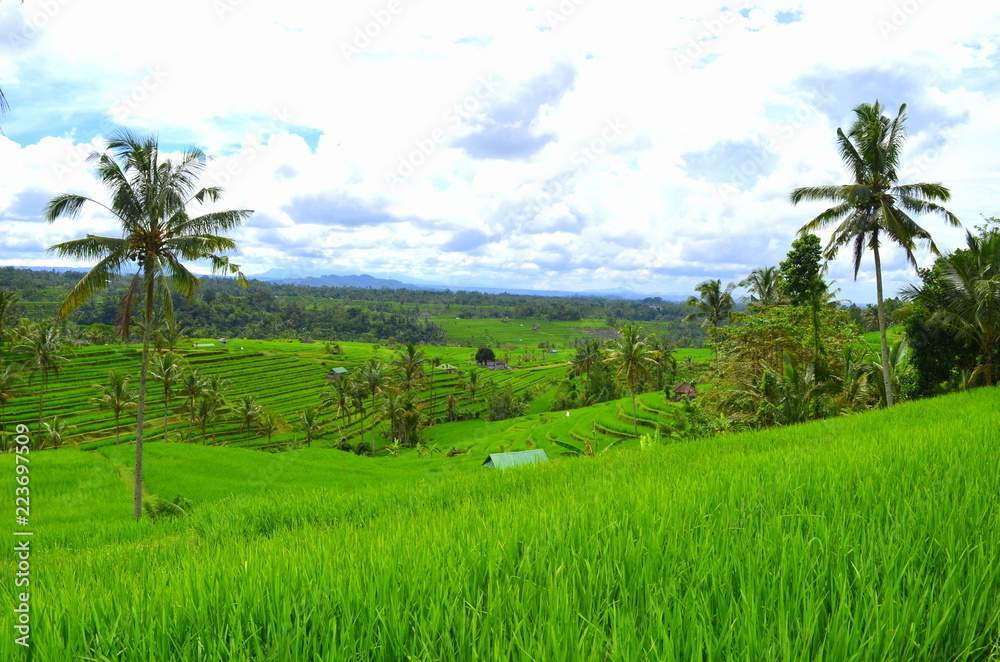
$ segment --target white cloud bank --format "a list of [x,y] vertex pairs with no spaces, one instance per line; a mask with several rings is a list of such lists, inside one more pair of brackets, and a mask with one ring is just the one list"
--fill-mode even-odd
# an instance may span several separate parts
[[[255,217],[236,235],[248,274],[279,266],[314,273],[367,273],[447,283],[576,290],[623,287],[656,294],[687,294],[707,276],[737,281],[755,267],[779,263],[798,228],[823,207],[788,204],[793,187],[845,182],[834,143],[836,127],[849,125],[853,106],[878,98],[894,112],[903,101],[909,105],[909,142],[903,158],[906,179],[943,182],[953,190],[950,208],[969,226],[998,212],[998,12],[921,1],[848,3],[740,2],[694,10],[643,2],[560,0],[542,3],[427,0],[280,4],[249,0],[78,3],[68,0],[0,2],[0,84],[12,106],[0,125],[0,263],[56,264],[44,247],[88,232],[114,234],[114,224],[95,208],[76,221],[45,225],[37,216],[47,198],[65,191],[103,197],[81,158],[118,124],[158,134],[164,150],[196,145],[214,156],[206,181],[226,186],[226,207],[255,209]],[[864,302],[874,299],[869,259],[855,284],[846,255],[830,266],[844,297]],[[885,259],[888,292],[915,278],[901,254],[891,249]],[[924,217],[943,250],[960,245],[963,234]]]

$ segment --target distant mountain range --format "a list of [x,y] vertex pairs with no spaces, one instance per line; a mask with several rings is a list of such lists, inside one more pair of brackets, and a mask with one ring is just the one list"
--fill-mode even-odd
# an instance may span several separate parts
[[[406,282],[395,279],[378,278],[367,274],[341,276],[332,274],[317,276],[292,275],[293,271],[286,269],[271,269],[260,274],[248,275],[248,278],[274,283],[318,286],[434,290],[432,291],[454,290],[475,291],[490,294],[502,294],[563,297],[584,296],[633,300],[640,300],[652,296],[625,289],[612,289],[597,291],[585,291],[535,290],[474,285],[451,286],[436,284],[424,281],[418,282]],[[660,298],[666,301],[684,301],[687,297],[676,295],[661,295]]]
[[[347,287],[432,290],[433,291],[453,290],[475,291],[490,294],[507,294],[518,295],[564,297],[583,296],[618,299],[639,300],[654,296],[621,288],[593,291],[536,290],[472,285],[450,286],[414,279],[412,283],[390,278],[380,278],[366,274],[352,275],[337,275],[303,276],[300,272],[290,269],[273,268],[258,274],[247,274],[248,278],[272,283],[314,286]],[[35,267],[11,265],[16,268],[35,271],[74,272],[87,272],[88,268],[58,267]],[[687,297],[678,295],[658,295],[663,301],[685,301]]]

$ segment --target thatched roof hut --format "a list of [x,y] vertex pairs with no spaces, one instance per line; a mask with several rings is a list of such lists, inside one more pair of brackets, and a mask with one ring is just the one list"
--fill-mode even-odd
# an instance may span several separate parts
[[698,396],[697,390],[691,383],[683,382],[672,389],[674,393],[674,401],[678,401],[683,398],[692,399]]

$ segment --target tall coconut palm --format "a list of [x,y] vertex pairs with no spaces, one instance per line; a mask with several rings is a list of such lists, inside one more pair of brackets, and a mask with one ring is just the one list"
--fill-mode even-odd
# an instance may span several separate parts
[[12,325],[15,324],[19,314],[18,302],[20,298],[17,292],[5,289],[0,289],[0,343],[1,345],[8,333],[7,329]]
[[897,170],[905,137],[906,104],[901,106],[895,120],[885,116],[881,105],[877,100],[874,104],[861,104],[854,109],[856,118],[847,134],[838,128],[837,142],[840,155],[853,180],[851,184],[797,188],[790,194],[792,204],[808,201],[824,201],[837,203],[801,227],[798,233],[805,234],[837,224],[825,251],[825,258],[833,259],[841,247],[851,244],[856,279],[865,249],[871,250],[874,259],[883,380],[886,391],[886,406],[892,406],[893,402],[882,278],[880,247],[885,240],[901,245],[910,263],[915,267],[916,263],[913,253],[917,240],[923,241],[932,253],[940,254],[930,234],[913,220],[909,214],[933,213],[942,217],[948,225],[960,226],[959,219],[935,202],[948,202],[951,192],[940,183],[899,184]]
[[36,374],[40,374],[38,422],[38,431],[42,430],[42,419],[44,394],[48,384],[50,374],[58,377],[61,364],[69,360],[64,354],[68,341],[61,325],[42,322],[35,322],[27,326],[19,345],[14,348],[16,352],[26,355],[25,367],[29,370],[29,385]]
[[129,386],[129,376],[119,371],[111,370],[108,376],[108,383],[103,385],[97,384],[92,386],[100,391],[100,395],[91,399],[90,402],[100,410],[113,412],[116,436],[116,444],[120,442],[120,418],[122,413],[135,408],[137,401],[137,393]]
[[159,381],[163,388],[164,398],[164,442],[168,439],[169,404],[172,398],[174,388],[179,385],[183,375],[183,363],[179,356],[170,351],[162,354],[157,353],[153,356],[150,375],[154,380]]
[[732,296],[732,292],[736,286],[733,282],[722,288],[721,279],[709,279],[697,285],[694,289],[702,296],[698,297],[690,296],[686,302],[687,307],[696,309],[696,311],[684,317],[681,321],[693,321],[704,318],[703,323],[713,327],[717,326],[726,319],[735,307],[735,303]]
[[[14,394],[18,388],[18,385],[22,380],[19,369],[10,364],[6,365],[0,359],[0,435],[4,432],[6,428],[5,405],[16,398]],[[7,451],[4,446],[0,451]]]
[[779,268],[775,266],[771,266],[754,269],[749,276],[737,285],[747,288],[747,294],[741,297],[747,303],[763,306],[780,304],[783,300],[779,287],[781,276]]
[[376,396],[385,384],[386,376],[384,365],[373,357],[363,366],[361,379],[371,397],[371,450],[373,457],[375,454],[375,429],[376,407]]
[[102,237],[93,235],[51,246],[49,251],[63,257],[98,261],[73,289],[59,310],[59,316],[63,317],[107,286],[114,275],[129,273],[134,274],[119,309],[118,332],[126,340],[133,313],[139,301],[143,301],[143,344],[136,415],[136,444],[134,516],[138,520],[142,514],[144,420],[150,343],[155,309],[160,305],[167,320],[173,320],[171,290],[175,289],[188,298],[192,298],[201,281],[181,263],[209,259],[213,274],[236,274],[239,283],[246,285],[242,273],[222,253],[236,249],[235,241],[220,234],[235,231],[252,212],[248,210],[211,211],[198,215],[189,215],[188,206],[218,202],[222,191],[219,187],[197,188],[197,182],[208,160],[199,149],[190,148],[176,160],[161,157],[155,137],[142,137],[123,131],[111,136],[105,153],[92,152],[88,161],[95,164],[97,178],[110,190],[110,206],[76,194],[61,194],[48,202],[43,211],[45,219],[52,223],[61,217],[76,218],[87,202],[99,206],[121,224],[122,237]]
[[636,388],[650,373],[656,364],[657,356],[647,347],[642,328],[634,324],[623,327],[620,332],[618,339],[608,342],[608,355],[605,361],[616,367],[616,379],[626,384],[630,392],[632,401],[634,434],[638,438],[636,407]]

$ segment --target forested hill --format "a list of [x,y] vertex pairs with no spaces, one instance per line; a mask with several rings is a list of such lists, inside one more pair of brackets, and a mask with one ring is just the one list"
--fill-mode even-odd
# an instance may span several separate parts
[[[369,341],[395,340],[442,344],[446,335],[434,319],[527,319],[570,322],[596,320],[613,327],[629,321],[650,323],[676,346],[700,346],[707,336],[700,324],[679,322],[689,311],[682,303],[665,301],[656,297],[639,300],[626,300],[588,296],[564,297],[499,294],[465,291],[319,286],[271,283],[251,279],[249,288],[239,288],[232,279],[205,277],[196,297],[190,303],[175,294],[174,303],[177,322],[190,335],[199,337],[218,336],[262,338],[312,338]],[[33,318],[51,317],[81,276],[79,272],[40,271],[0,266],[0,287],[17,292],[24,315]],[[128,280],[122,277],[97,298],[80,307],[69,319],[78,325],[113,324]]]

